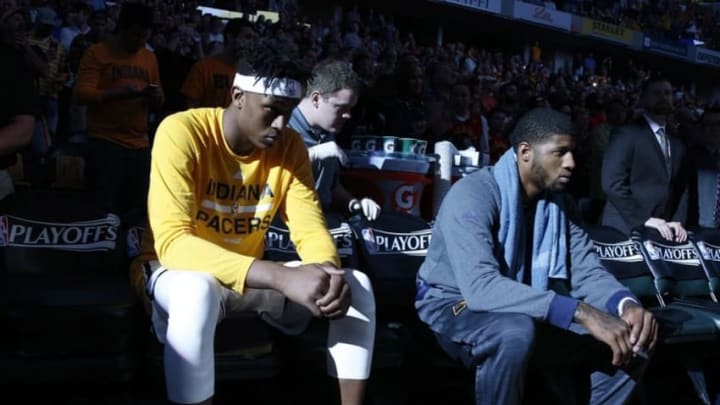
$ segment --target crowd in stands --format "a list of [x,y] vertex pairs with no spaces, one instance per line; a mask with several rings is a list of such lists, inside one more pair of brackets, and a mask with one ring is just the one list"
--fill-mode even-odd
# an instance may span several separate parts
[[[214,78],[215,89],[201,89],[203,75],[232,74],[234,60],[258,38],[274,36],[293,39],[304,59],[297,62],[311,66],[325,57],[348,60],[363,80],[360,99],[343,133],[393,134],[435,141],[448,139],[462,149],[473,146],[494,162],[508,146],[507,133],[520,114],[534,106],[548,106],[571,115],[579,133],[577,155],[584,166],[576,170],[574,191],[579,198],[599,194],[599,166],[602,148],[613,125],[629,122],[637,116],[640,85],[648,76],[651,69],[612,56],[601,59],[590,53],[577,52],[571,66],[554,66],[552,59],[543,54],[542,45],[537,41],[525,55],[521,49],[489,49],[467,42],[449,42],[441,45],[416,42],[413,32],[400,32],[391,16],[369,9],[338,5],[321,18],[305,16],[295,2],[232,1],[231,8],[253,12],[259,8],[279,11],[278,23],[249,12],[243,22],[226,25],[226,21],[197,9],[197,5],[226,6],[213,1],[196,2],[147,1],[155,10],[150,37],[144,47],[156,59],[163,102],[147,111],[148,128],[141,127],[151,140],[154,126],[166,115],[193,106],[224,106],[231,80]],[[37,80],[39,97],[35,114],[37,118],[31,147],[23,149],[25,176],[42,183],[42,162],[68,145],[87,144],[89,120],[88,101],[77,81],[86,49],[112,36],[118,24],[119,2],[67,2],[40,0],[27,2],[3,1],[1,18],[3,43],[20,50]],[[669,125],[675,130],[695,126],[704,107],[690,90],[678,85],[673,91],[676,108]],[[340,136],[337,141],[349,147],[349,136]],[[692,132],[684,130],[679,134],[685,138]],[[220,92],[220,98],[211,96],[211,91]],[[653,13],[641,13],[649,19]],[[229,39],[227,29],[234,31]]]
[[689,45],[702,45],[711,49],[720,49],[720,9],[716,6],[717,2],[700,2],[692,0],[677,1],[665,0],[642,1],[634,0],[602,1],[561,0],[557,1],[528,0],[527,2],[545,6],[552,9],[556,9],[602,21],[642,32],[653,37],[682,42]]

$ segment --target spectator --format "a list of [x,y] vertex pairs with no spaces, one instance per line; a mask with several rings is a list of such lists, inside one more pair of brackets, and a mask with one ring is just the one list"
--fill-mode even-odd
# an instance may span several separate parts
[[74,90],[75,101],[87,105],[87,127],[91,138],[87,147],[86,166],[90,189],[96,192],[104,207],[119,214],[126,223],[135,223],[144,219],[149,167],[149,139],[148,126],[150,110],[159,108],[163,99],[156,56],[145,48],[152,25],[152,10],[143,5],[128,3],[123,5],[118,24],[118,33],[114,38],[94,45],[87,49],[81,61]]
[[238,61],[248,49],[252,47],[256,36],[252,23],[244,19],[232,19],[225,25],[224,36],[224,45],[223,52],[217,55],[211,55],[195,63],[185,79],[181,91],[185,98],[186,104],[189,108],[204,107],[224,107],[230,103],[230,90]]
[[0,87],[3,91],[3,96],[0,100],[0,200],[15,192],[14,182],[7,169],[17,162],[17,153],[31,142],[35,120],[36,91],[35,80],[28,65],[22,48],[18,47],[16,43],[5,36],[8,32],[7,27],[8,18],[0,18],[0,52],[3,56],[3,62],[0,66]]
[[502,85],[500,88],[498,98],[498,106],[500,107],[505,111],[512,115],[513,121],[517,120],[519,116],[523,114],[526,108],[521,101],[519,96],[517,84],[511,82]]
[[689,224],[710,228],[720,228],[720,105],[714,104],[705,110],[700,123],[698,141],[690,153],[693,158],[693,166],[692,179],[690,183]]
[[[292,46],[276,40],[262,43],[247,59],[251,69],[241,65],[232,87],[232,103],[224,109],[193,109],[169,116],[161,123],[153,148],[151,183],[148,199],[150,227],[144,246],[145,252],[133,268],[133,276],[152,299],[153,329],[158,340],[164,344],[165,375],[168,399],[174,403],[212,403],[214,392],[214,363],[213,342],[216,325],[224,315],[237,308],[255,311],[267,322],[285,333],[301,333],[313,316],[328,319],[328,373],[338,378],[342,405],[361,405],[372,359],[375,324],[375,305],[369,279],[358,271],[338,269],[339,259],[333,238],[328,231],[314,189],[308,154],[299,135],[284,127],[301,94],[306,75],[295,62],[300,57]],[[293,270],[274,262],[261,260],[265,235],[272,219],[277,214],[287,223],[303,264]],[[238,194],[229,196],[220,189],[238,190]]]
[[211,19],[209,32],[206,33],[203,37],[204,44],[206,47],[213,43],[218,43],[223,44],[225,36],[225,27],[226,23],[221,19],[212,15]]
[[[654,347],[657,336],[657,325],[652,314],[641,307],[636,298],[602,266],[586,234],[579,226],[571,199],[564,192],[574,168],[572,126],[567,115],[543,108],[531,110],[521,118],[512,134],[513,148],[507,151],[493,167],[475,172],[455,183],[443,201],[435,223],[427,256],[418,273],[416,307],[420,318],[434,333],[444,351],[475,371],[475,404],[518,404],[522,402],[527,368],[537,364],[557,397],[552,402],[560,403],[588,397],[591,403],[623,403],[628,400],[646,364],[639,356]],[[545,357],[561,362],[553,368],[537,362]],[[591,392],[586,393],[579,387],[588,387]]]
[[425,95],[424,103],[426,107],[426,115],[428,124],[429,136],[432,139],[437,139],[449,129],[449,123],[447,119],[451,114],[452,109],[451,102],[451,96],[453,87],[457,80],[457,76],[455,68],[451,64],[445,63],[435,63],[430,66],[429,76],[430,80],[429,87]]
[[113,23],[109,21],[109,17],[105,11],[102,9],[93,12],[90,24],[90,29],[86,34],[95,42],[103,41],[109,39],[113,33]]
[[467,53],[462,62],[460,75],[464,79],[468,79],[474,76],[478,67],[478,60],[477,62],[478,50],[474,47],[468,47]]
[[452,114],[449,118],[450,122],[450,128],[446,133],[445,138],[449,139],[460,150],[466,149],[472,147],[479,152],[480,156],[479,166],[484,166],[488,164],[490,159],[489,135],[489,131],[487,119],[480,114],[473,114],[470,109],[471,101],[470,90],[468,86],[464,84],[454,84],[451,97]]
[[355,50],[361,49],[363,45],[362,39],[359,34],[360,29],[359,24],[355,22],[350,22],[348,28],[348,29],[343,36],[342,45],[343,43],[343,48]]
[[315,186],[323,210],[334,209],[339,212],[349,211],[351,213],[362,212],[368,220],[375,220],[381,212],[380,206],[370,198],[355,198],[340,182],[340,166],[349,164],[348,158],[336,141],[334,136],[339,133],[344,125],[351,117],[351,112],[357,101],[360,85],[360,79],[349,64],[341,61],[329,60],[320,63],[316,66],[307,87],[305,96],[293,111],[288,126],[300,133],[308,150],[315,180]]
[[489,121],[488,119],[490,147],[490,163],[495,164],[500,157],[510,148],[509,135],[509,130],[515,125],[511,114],[500,108],[496,108],[491,113]]
[[93,11],[91,7],[83,1],[76,1],[72,7],[68,16],[67,17],[67,25],[63,26],[60,31],[60,41],[66,50],[70,49],[73,39],[80,34],[86,34],[91,28],[88,23]]
[[378,91],[386,91],[389,86],[395,90],[383,95],[376,93],[375,100],[383,103],[378,116],[385,119],[385,126],[381,129],[392,135],[406,135],[411,138],[422,139],[428,139],[428,126],[425,105],[422,98],[424,78],[423,71],[418,59],[414,55],[406,54],[400,58],[394,77],[394,82],[388,83],[383,80],[379,80]]
[[589,139],[590,154],[589,155],[589,194],[591,206],[589,216],[593,218],[592,223],[596,223],[599,219],[605,202],[605,195],[602,190],[601,183],[602,162],[604,154],[612,132],[618,127],[626,123],[627,119],[627,108],[622,100],[618,99],[613,99],[607,103],[605,115],[607,120],[603,123],[598,125],[592,129]]
[[579,202],[586,199],[589,194],[589,160],[590,150],[589,127],[589,116],[588,111],[585,107],[579,106],[575,106],[570,114],[572,123],[574,127],[575,147],[573,151],[573,155],[577,162],[574,170],[572,179],[568,190],[573,197]]
[[21,8],[10,8],[3,11],[0,15],[0,24],[2,31],[0,34],[2,41],[15,47],[21,51],[26,61],[27,66],[36,79],[47,75],[48,71],[48,64],[41,49],[30,44],[28,40],[28,25],[26,12]]
[[533,63],[541,63],[542,61],[542,50],[540,46],[539,41],[535,40],[531,48],[531,56],[530,61]]
[[671,83],[665,78],[653,76],[644,84],[641,97],[641,105],[644,109],[642,115],[635,123],[618,127],[613,133],[605,151],[602,166],[602,188],[608,198],[603,212],[602,224],[611,226],[629,235],[631,231],[637,227],[644,226],[657,229],[665,239],[683,242],[687,236],[684,226],[687,216],[687,173],[684,174],[685,144],[666,130],[667,118],[673,111],[673,96]]
[[41,51],[47,63],[47,74],[39,79],[39,91],[41,110],[47,129],[53,139],[57,130],[59,115],[58,96],[65,82],[69,78],[67,68],[66,52],[60,43],[52,36],[52,32],[58,24],[57,15],[50,7],[39,7],[37,11],[35,27],[27,43]]

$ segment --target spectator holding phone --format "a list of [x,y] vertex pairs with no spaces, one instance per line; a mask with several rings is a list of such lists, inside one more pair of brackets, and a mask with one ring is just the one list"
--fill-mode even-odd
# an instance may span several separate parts
[[90,138],[86,158],[86,175],[90,188],[98,194],[99,200],[108,209],[119,214],[123,220],[132,222],[144,219],[149,173],[149,152],[148,119],[150,110],[158,108],[163,100],[157,61],[154,54],[144,47],[152,29],[153,10],[141,4],[123,4],[119,18],[117,36],[89,47],[81,59],[74,91],[74,98],[79,103],[87,105],[87,125]]

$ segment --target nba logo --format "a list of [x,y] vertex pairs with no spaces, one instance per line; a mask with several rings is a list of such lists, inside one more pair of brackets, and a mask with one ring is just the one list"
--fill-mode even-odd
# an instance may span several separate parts
[[650,241],[645,241],[644,244],[645,246],[649,256],[650,256],[651,260],[656,260],[660,259],[660,254],[654,244]]
[[8,227],[7,223],[8,221],[6,216],[2,216],[1,218],[0,216],[0,246],[4,246],[2,247],[8,246],[9,242],[8,237]]
[[365,228],[361,230],[361,232],[363,239],[366,243],[368,250],[372,252],[376,252],[377,251],[377,247],[375,241],[374,233],[372,229],[373,228]]
[[698,242],[697,243],[698,249],[699,249],[704,260],[712,260],[712,257],[709,251],[704,242],[700,241]]

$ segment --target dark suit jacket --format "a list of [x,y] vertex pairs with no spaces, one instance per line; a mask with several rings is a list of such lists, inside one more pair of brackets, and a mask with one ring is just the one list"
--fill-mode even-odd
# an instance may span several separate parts
[[628,234],[633,229],[643,225],[651,216],[685,223],[687,212],[687,178],[688,171],[685,160],[686,148],[683,141],[671,134],[669,138],[670,142],[672,166],[671,173],[668,173],[662,151],[656,137],[644,117],[640,117],[636,123],[615,128],[603,156],[602,173],[602,188],[606,194],[607,200],[602,217],[602,224],[612,226]]
[[718,182],[717,177],[720,170],[720,153],[717,152],[713,153],[701,145],[697,145],[693,148],[689,149],[688,156],[690,171],[688,186],[688,226],[698,226],[711,228],[715,227],[714,219],[716,206],[718,202]]

